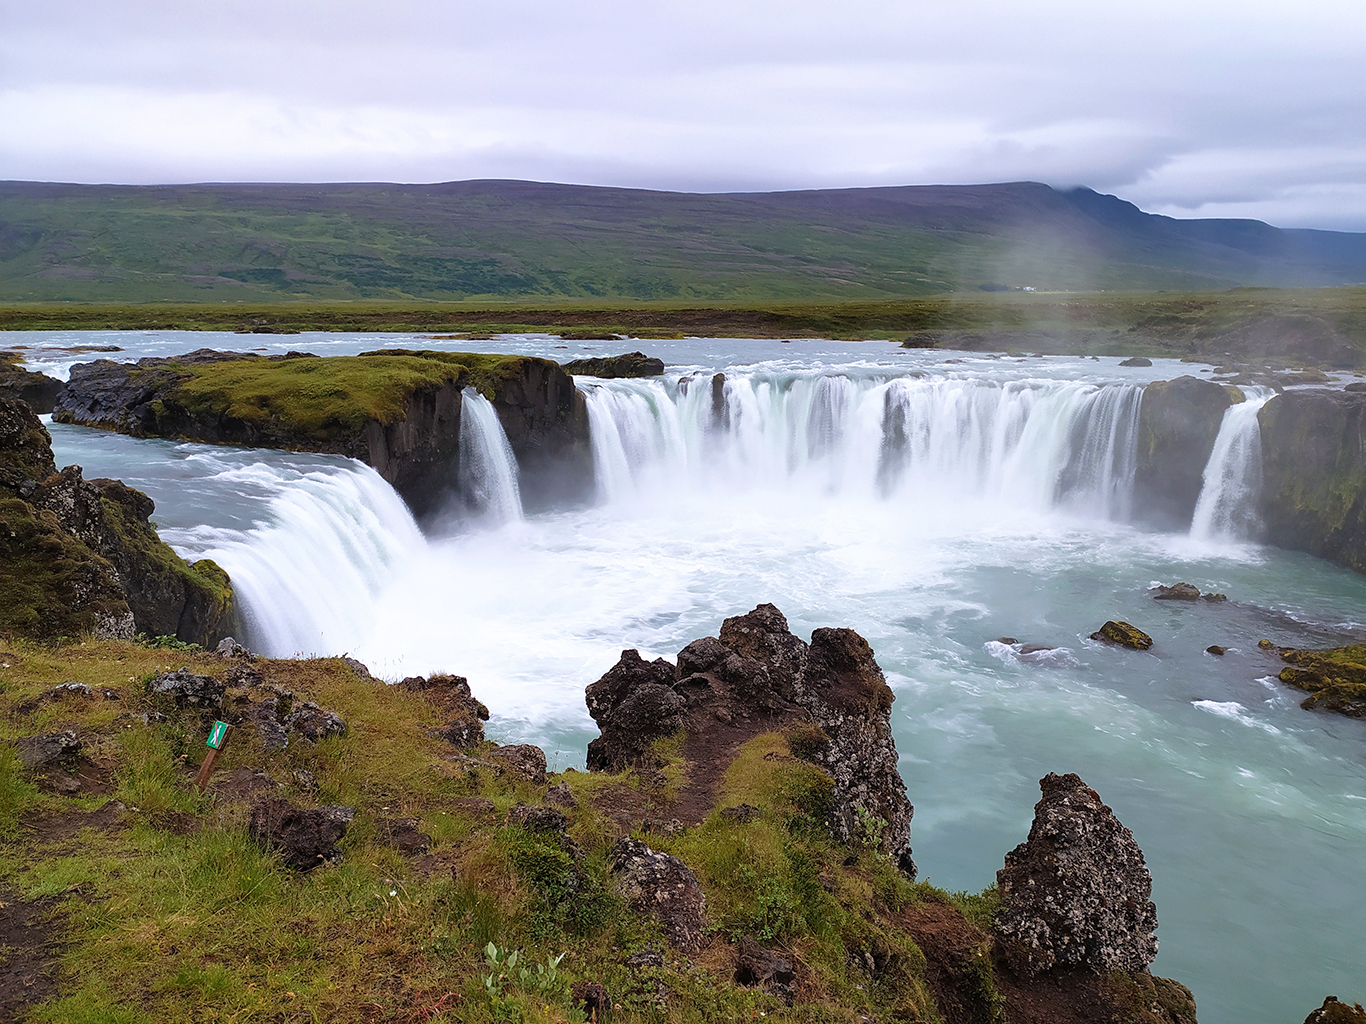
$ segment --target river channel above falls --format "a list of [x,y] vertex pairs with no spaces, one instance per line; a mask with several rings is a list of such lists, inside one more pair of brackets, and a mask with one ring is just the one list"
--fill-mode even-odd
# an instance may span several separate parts
[[[691,639],[717,633],[722,619],[771,600],[801,636],[820,626],[849,626],[867,637],[897,697],[892,720],[914,816],[911,838],[922,877],[948,889],[982,889],[1026,833],[1045,773],[1077,771],[1133,831],[1153,873],[1161,950],[1153,969],[1192,988],[1204,1023],[1299,1021],[1328,994],[1366,998],[1366,888],[1359,879],[1366,842],[1366,723],[1302,710],[1256,641],[1322,645],[1366,636],[1366,578],[1316,559],[1251,543],[1240,504],[1253,463],[1245,413],[1232,417],[1194,532],[1147,533],[1127,523],[1140,385],[1204,368],[1160,359],[1150,368],[1120,368],[1117,359],[1023,358],[900,349],[885,342],[707,340],[563,343],[543,335],[442,342],[389,334],[13,333],[6,343],[28,345],[29,367],[63,374],[73,358],[58,346],[119,344],[119,360],[212,347],[343,355],[387,346],[523,353],[565,359],[642,347],[670,366],[662,380],[578,381],[589,402],[598,500],[593,506],[523,514],[498,421],[470,398],[467,507],[420,531],[393,490],[369,468],[343,458],[137,439],[51,424],[58,464],[121,479],[153,496],[161,535],[187,557],[213,556],[234,577],[253,647],[274,655],[350,653],[387,678],[442,670],[464,675],[492,711],[491,738],[541,743],[556,766],[581,765],[593,728],[582,693],[628,647],[671,659]],[[1087,637],[1107,619],[1129,620],[1156,638],[1145,654],[1100,646]],[[1153,602],[1149,586],[1182,581],[1229,595],[1225,604]],[[1000,636],[1056,649],[1023,656]],[[711,377],[727,375],[719,400]]]

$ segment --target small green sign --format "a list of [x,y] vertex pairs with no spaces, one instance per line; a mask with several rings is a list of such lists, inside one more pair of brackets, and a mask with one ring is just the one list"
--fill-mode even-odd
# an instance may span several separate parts
[[213,728],[206,741],[206,746],[216,750],[220,749],[226,737],[227,733],[229,727],[227,723],[220,721],[215,721]]

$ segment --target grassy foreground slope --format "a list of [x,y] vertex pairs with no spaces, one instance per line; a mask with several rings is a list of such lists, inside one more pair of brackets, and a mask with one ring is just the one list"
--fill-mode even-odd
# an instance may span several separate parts
[[[340,659],[254,662],[264,682],[341,714],[346,734],[269,751],[251,726],[241,726],[225,750],[213,789],[202,796],[190,785],[212,715],[174,707],[148,694],[146,681],[177,666],[226,677],[235,664],[200,652],[86,640],[57,647],[0,641],[0,923],[28,921],[4,936],[31,985],[15,992],[0,978],[0,1008],[33,1024],[247,1021],[409,1022],[582,1021],[569,992],[572,981],[605,985],[621,1024],[752,1019],[807,1021],[938,1020],[923,953],[908,930],[920,906],[976,942],[948,967],[983,1020],[999,1020],[1000,1006],[984,946],[992,895],[954,901],[927,885],[912,885],[875,849],[837,845],[818,818],[824,774],[791,756],[784,736],[764,733],[745,747],[724,778],[718,808],[747,802],[760,812],[738,821],[717,811],[695,828],[645,834],[650,846],[684,858],[706,889],[709,932],[702,952],[690,958],[674,954],[651,918],[630,911],[608,876],[607,851],[623,829],[622,808],[645,815],[680,778],[677,758],[657,777],[568,773],[539,782],[497,770],[484,742],[460,750],[429,732],[442,710],[421,693],[361,678]],[[255,770],[283,784],[275,792],[306,805],[344,805],[356,809],[338,862],[299,874],[249,837],[247,804],[272,788]],[[778,994],[736,984],[735,940],[752,935],[796,962],[797,1006]],[[82,753],[33,776],[23,770],[8,737],[73,730],[86,742]],[[538,804],[557,781],[570,842],[508,816],[517,804]],[[485,965],[490,942],[502,960],[515,948],[528,975]],[[228,704],[240,707],[250,694],[229,686]]]
[[0,182],[0,301],[244,301],[351,298],[665,300],[692,302],[904,297],[992,287],[1054,289],[1212,288],[1237,285],[1316,286],[1366,282],[1366,235],[1278,229],[1257,221],[1180,221],[1143,213],[1131,204],[1084,189],[1063,192],[1031,182],[970,186],[919,186],[764,193],[693,194],[510,181],[470,181],[439,184],[97,186]]

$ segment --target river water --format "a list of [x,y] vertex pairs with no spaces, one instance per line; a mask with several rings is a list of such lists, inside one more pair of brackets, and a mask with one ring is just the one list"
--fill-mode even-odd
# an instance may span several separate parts
[[[58,462],[124,480],[154,496],[161,535],[188,557],[213,556],[231,573],[245,607],[250,645],[273,655],[351,653],[388,678],[440,670],[463,674],[492,710],[491,737],[542,743],[556,766],[580,765],[593,729],[582,693],[629,646],[665,658],[763,600],[779,605],[799,635],[821,626],[850,626],[869,639],[897,697],[892,720],[915,816],[911,837],[923,878],[950,889],[982,889],[1028,829],[1042,774],[1077,771],[1133,830],[1153,872],[1162,950],[1153,969],[1193,988],[1203,1022],[1298,1021],[1327,994],[1366,999],[1366,888],[1360,882],[1366,838],[1366,723],[1302,711],[1256,642],[1334,643],[1366,631],[1366,579],[1309,557],[1255,544],[1255,416],[1237,405],[1228,413],[1191,533],[1147,533],[1128,525],[1139,384],[1205,368],[1160,360],[1151,368],[1120,368],[1115,359],[1008,357],[902,350],[885,342],[694,340],[640,343],[670,365],[662,381],[579,381],[589,400],[599,500],[591,507],[522,515],[514,468],[491,408],[475,395],[467,407],[467,505],[422,534],[395,493],[369,468],[342,458],[142,440],[54,424]],[[207,346],[345,354],[391,345],[520,352],[563,359],[619,351],[625,343],[562,343],[542,335],[444,343],[397,335],[92,334],[10,334],[8,344],[30,344],[29,365],[61,374],[75,357],[59,345],[121,344],[120,359]],[[1087,637],[1110,617],[1134,622],[1157,640],[1145,654],[1099,646]],[[1153,602],[1148,587],[1182,580],[1230,596],[1227,604]],[[1055,648],[1025,655],[1001,637]]]

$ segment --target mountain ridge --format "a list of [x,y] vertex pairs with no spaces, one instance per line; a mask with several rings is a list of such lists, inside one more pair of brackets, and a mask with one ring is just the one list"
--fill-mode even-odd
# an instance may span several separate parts
[[1253,220],[1183,220],[1147,213],[1125,200],[1083,188],[1061,191],[1036,182],[719,193],[690,193],[491,179],[416,185],[385,183],[126,185],[0,182],[0,301],[282,300],[293,299],[591,299],[725,301],[756,299],[867,299],[920,296],[978,289],[1109,290],[1332,286],[1366,282],[1366,234],[1279,228]]

